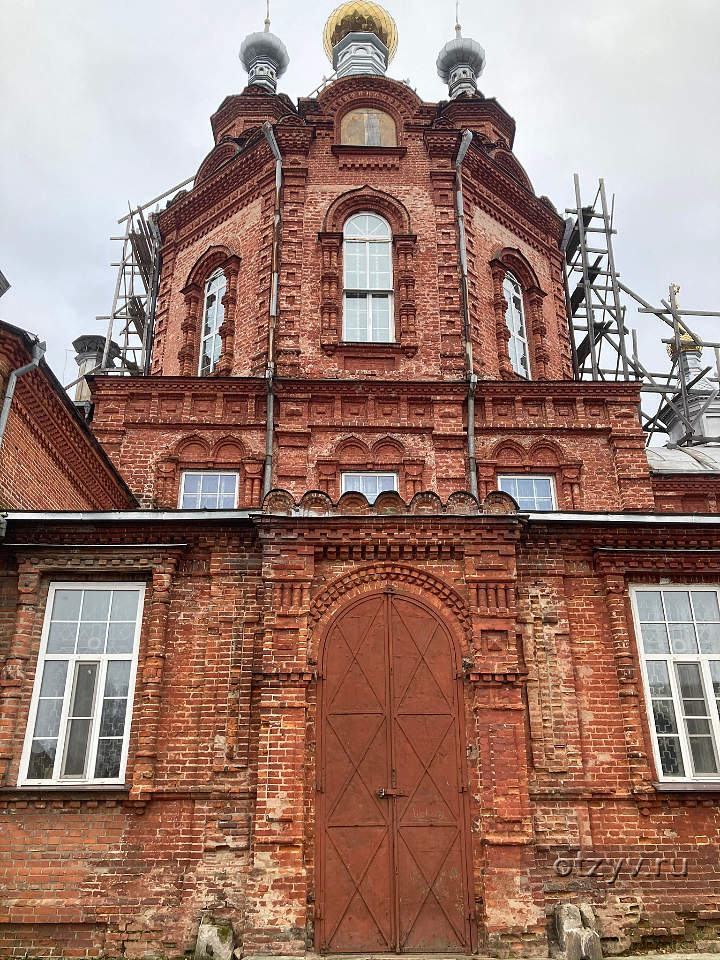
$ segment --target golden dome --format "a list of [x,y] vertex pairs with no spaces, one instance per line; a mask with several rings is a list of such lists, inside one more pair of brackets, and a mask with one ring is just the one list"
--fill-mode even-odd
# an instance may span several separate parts
[[374,33],[388,48],[388,64],[394,55],[398,44],[397,26],[391,16],[380,6],[367,0],[351,0],[337,7],[328,18],[323,33],[323,43],[326,54],[332,63],[333,47],[348,34],[354,32]]

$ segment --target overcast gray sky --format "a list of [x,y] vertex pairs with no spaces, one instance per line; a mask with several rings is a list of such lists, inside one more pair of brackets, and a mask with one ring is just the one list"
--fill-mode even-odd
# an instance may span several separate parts
[[[227,94],[242,91],[246,78],[236,55],[244,35],[262,27],[265,0],[219,0],[203,5],[194,0],[64,0],[3,0],[1,87],[3,145],[0,155],[0,267],[13,286],[0,302],[0,317],[47,338],[49,363],[64,382],[75,377],[70,343],[79,333],[104,331],[94,317],[109,312],[114,283],[112,235],[129,202],[143,203],[194,173],[212,144],[209,117]],[[572,198],[572,172],[579,172],[589,201],[601,175],[616,197],[616,260],[624,281],[653,303],[666,296],[669,281],[681,283],[681,304],[689,309],[720,309],[717,254],[720,249],[720,4],[715,0],[544,0],[504,0],[499,4],[462,1],[463,31],[486,47],[487,65],[479,86],[486,96],[496,96],[517,121],[516,153],[540,194],[547,194],[562,212]],[[399,26],[399,48],[388,74],[409,81],[423,99],[434,101],[448,96],[434,69],[438,50],[453,34],[454,0],[388,0],[387,7]],[[272,28],[289,47],[290,65],[279,86],[293,98],[308,95],[331,69],[320,45],[323,24],[335,3],[272,1]],[[720,321],[710,320],[703,331],[720,339]]]

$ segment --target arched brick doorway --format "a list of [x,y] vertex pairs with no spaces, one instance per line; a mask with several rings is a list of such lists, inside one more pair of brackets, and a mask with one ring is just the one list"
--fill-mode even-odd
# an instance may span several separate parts
[[316,950],[333,953],[378,952],[468,952],[472,949],[467,836],[467,780],[463,750],[462,705],[458,655],[450,632],[433,609],[415,598],[389,589],[354,600],[334,618],[324,638],[320,684],[318,775],[318,870]]

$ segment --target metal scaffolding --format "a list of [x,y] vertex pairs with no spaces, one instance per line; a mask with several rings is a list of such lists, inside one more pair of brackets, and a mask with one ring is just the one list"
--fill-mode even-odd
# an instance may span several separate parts
[[65,386],[69,389],[91,374],[132,375],[148,375],[160,268],[160,236],[156,220],[158,204],[192,182],[190,178],[142,205],[131,210],[117,222],[124,228],[124,234],[110,238],[122,244],[120,259],[110,265],[118,270],[110,314],[95,319],[107,323],[104,345],[95,365],[81,371],[81,375]]
[[[577,379],[601,381],[637,380],[641,383],[640,421],[650,441],[655,434],[667,434],[671,442],[681,445],[694,445],[720,442],[720,418],[714,411],[720,404],[720,342],[706,340],[687,326],[687,317],[720,317],[719,312],[680,310],[677,300],[678,287],[671,283],[668,297],[656,308],[622,282],[616,268],[613,249],[614,223],[614,197],[609,206],[602,178],[591,205],[582,204],[578,174],[574,178],[575,206],[565,210],[569,215],[562,243],[565,260],[565,296],[572,334],[573,362]],[[651,314],[667,326],[667,338],[657,337],[666,346],[670,361],[669,369],[659,372],[649,370],[639,357],[637,330],[628,328],[625,302],[629,297],[638,314]],[[708,352],[714,357],[710,365],[703,365]]]

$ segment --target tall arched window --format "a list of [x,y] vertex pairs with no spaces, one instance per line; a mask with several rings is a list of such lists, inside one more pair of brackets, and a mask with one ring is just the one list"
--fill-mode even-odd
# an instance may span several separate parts
[[391,231],[387,222],[375,213],[363,212],[350,217],[344,225],[343,262],[344,277],[343,292],[343,339],[347,341],[364,342],[394,342],[392,251]]
[[203,313],[203,324],[200,347],[199,367],[198,371],[200,376],[207,375],[213,371],[220,357],[222,342],[219,331],[224,319],[224,309],[222,301],[226,288],[226,278],[222,270],[216,270],[205,283],[205,291]]
[[530,378],[529,353],[523,303],[523,295],[521,286],[513,274],[507,271],[503,283],[503,292],[508,305],[506,312],[506,323],[510,333],[509,350],[511,364],[515,373],[525,378]]

